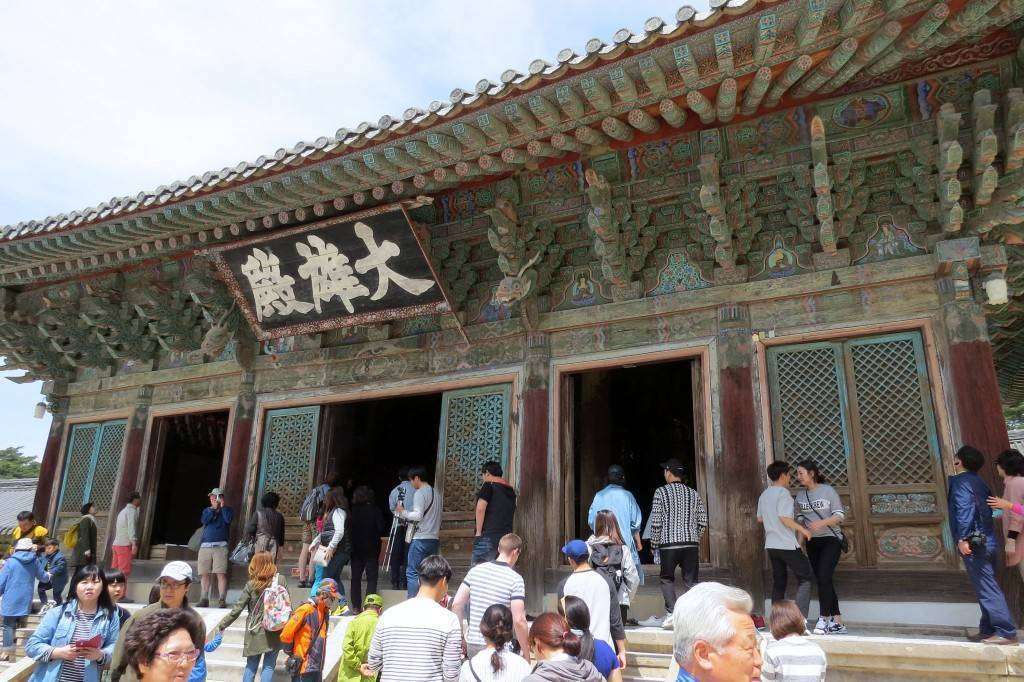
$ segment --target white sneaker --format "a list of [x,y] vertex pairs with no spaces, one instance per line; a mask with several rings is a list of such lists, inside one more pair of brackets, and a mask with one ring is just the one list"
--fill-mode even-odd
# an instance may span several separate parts
[[661,627],[663,623],[665,616],[660,616],[654,615],[646,619],[638,621],[638,625],[642,627]]
[[674,624],[673,615],[670,613],[665,616],[665,617],[661,625],[662,629],[669,630],[674,630]]
[[812,633],[816,635],[823,635],[828,634],[828,632],[831,622],[823,617],[819,617],[816,624],[813,629]]

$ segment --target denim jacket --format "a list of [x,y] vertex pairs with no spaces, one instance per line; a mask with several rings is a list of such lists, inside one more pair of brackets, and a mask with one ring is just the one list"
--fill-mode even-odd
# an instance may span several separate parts
[[[62,659],[51,660],[50,656],[54,649],[71,643],[74,635],[77,600],[72,599],[62,607],[54,607],[45,614],[39,626],[29,638],[25,647],[26,655],[38,661],[31,678],[35,682],[56,682],[59,678]],[[84,669],[84,682],[100,682],[100,665],[109,663],[120,629],[120,622],[115,613],[112,618],[102,607],[97,613],[92,623],[91,635],[101,634],[103,639],[101,648],[104,653],[104,660],[99,662],[87,660]]]

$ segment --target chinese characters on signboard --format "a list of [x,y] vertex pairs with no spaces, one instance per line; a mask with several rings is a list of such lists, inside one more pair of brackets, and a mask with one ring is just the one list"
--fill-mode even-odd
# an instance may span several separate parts
[[315,332],[337,327],[445,311],[447,307],[444,295],[402,209],[397,209],[336,222],[300,228],[220,249],[217,254],[219,267],[228,280],[233,292],[261,339]]

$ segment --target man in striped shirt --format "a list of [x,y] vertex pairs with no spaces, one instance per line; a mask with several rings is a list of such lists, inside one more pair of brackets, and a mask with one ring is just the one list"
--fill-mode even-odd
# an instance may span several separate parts
[[465,634],[468,659],[472,657],[487,646],[480,630],[480,624],[486,609],[495,604],[507,605],[512,612],[514,629],[523,656],[529,661],[529,638],[525,607],[525,584],[521,575],[515,571],[514,567],[520,556],[523,544],[522,538],[510,533],[503,536],[498,543],[498,556],[496,560],[478,564],[471,569],[457,591],[452,609],[461,624],[467,601],[469,605],[468,629]]
[[439,604],[446,595],[452,574],[450,564],[439,555],[425,557],[418,567],[419,585],[417,596],[385,611],[380,617],[370,645],[367,661],[361,668],[361,674],[372,679],[379,673],[379,682],[440,682],[453,681],[459,678],[462,656],[462,635],[461,626],[456,616]]

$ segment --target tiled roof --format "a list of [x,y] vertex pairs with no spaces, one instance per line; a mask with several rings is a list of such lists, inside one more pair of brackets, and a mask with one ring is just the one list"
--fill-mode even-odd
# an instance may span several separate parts
[[661,40],[674,39],[692,32],[700,32],[728,19],[749,13],[763,6],[781,4],[776,0],[711,0],[709,13],[699,12],[686,5],[677,11],[672,23],[655,16],[645,21],[640,34],[624,28],[617,31],[609,43],[597,37],[587,41],[582,55],[567,47],[560,51],[553,63],[540,58],[531,61],[524,73],[514,68],[506,69],[497,81],[481,78],[472,90],[454,89],[448,102],[434,101],[425,109],[410,106],[399,118],[384,114],[376,123],[362,122],[353,129],[342,127],[332,136],[324,136],[312,141],[300,141],[288,149],[282,148],[270,155],[164,185],[132,196],[114,197],[95,206],[37,220],[24,221],[0,228],[0,241],[9,241],[63,231],[173,204],[183,200],[289,170],[326,157],[343,155],[348,151],[431,127],[475,107],[528,91],[547,81],[556,80],[574,71],[585,70],[601,62],[616,59],[628,50],[643,50]]
[[34,479],[6,479],[0,480],[0,534],[7,534],[17,525],[17,516],[21,511],[32,510],[38,480]]

